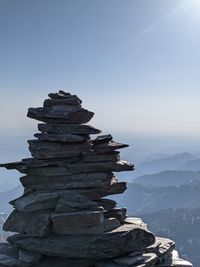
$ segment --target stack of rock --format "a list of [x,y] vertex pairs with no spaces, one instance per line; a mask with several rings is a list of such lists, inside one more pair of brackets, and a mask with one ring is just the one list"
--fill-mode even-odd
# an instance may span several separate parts
[[0,266],[4,266],[67,267],[90,267],[94,266],[98,267],[149,266],[193,266],[189,263],[179,259],[177,254],[174,250],[175,245],[173,241],[155,237],[140,218],[127,218],[125,208],[117,208],[115,200],[104,198],[109,195],[123,193],[126,188],[126,183],[118,181],[112,172],[129,171],[134,169],[133,165],[125,161],[120,160],[118,149],[126,147],[128,145],[114,142],[111,135],[100,135],[91,141],[90,134],[98,134],[102,131],[85,124],[93,117],[94,113],[82,108],[81,101],[76,95],[72,95],[63,91],[58,92],[49,94],[49,99],[44,101],[44,106],[40,108],[30,108],[27,116],[43,122],[38,125],[39,133],[35,134],[36,139],[28,141],[31,154],[33,158],[24,159],[20,162],[1,164],[0,166],[9,169],[15,169],[26,175],[19,179],[25,189],[22,196],[10,202],[14,208],[4,225],[4,231],[18,233],[8,237],[8,243],[0,244]]

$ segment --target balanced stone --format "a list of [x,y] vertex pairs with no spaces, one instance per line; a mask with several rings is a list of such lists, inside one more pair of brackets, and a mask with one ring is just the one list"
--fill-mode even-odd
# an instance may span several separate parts
[[98,188],[105,187],[109,186],[108,187],[116,182],[115,178],[111,172],[106,172],[102,173],[98,172],[99,173],[91,173],[77,174],[59,175],[53,176],[33,175],[29,175],[21,177],[20,180],[22,184],[25,188],[34,189],[55,189],[53,190],[60,189],[81,188],[86,188],[91,187]]
[[82,154],[84,152],[90,151],[91,150],[91,146],[89,142],[86,142],[78,144],[66,144],[55,142],[51,142],[34,140],[30,140],[28,141],[29,145],[29,149],[33,157],[40,159],[55,158],[61,158],[65,157],[78,156]]
[[83,135],[96,134],[101,133],[101,130],[95,128],[89,125],[70,124],[38,124],[38,130],[44,133],[55,134],[74,134]]
[[8,237],[9,242],[18,246],[22,249],[27,249],[34,252],[43,254],[44,255],[66,257],[71,258],[94,259],[99,260],[97,259],[113,258],[121,255],[125,255],[134,251],[140,250],[154,243],[155,239],[154,235],[150,232],[142,228],[132,225],[128,225],[124,225],[112,231],[104,233],[100,235],[63,235],[53,234],[47,237],[41,238],[32,237],[25,235],[16,235]]
[[18,211],[29,212],[54,208],[57,204],[58,199],[59,197],[57,193],[50,193],[42,194],[37,192],[33,192],[20,197],[14,200],[10,201],[10,204],[14,206],[14,208],[18,210]]
[[42,237],[48,235],[50,232],[50,213],[49,211],[45,211],[29,212],[29,213],[17,211],[18,210],[14,210],[9,216],[7,220],[4,224],[3,229],[5,231],[23,233],[29,234],[27,235],[31,236]]
[[115,208],[111,209],[107,211],[104,212],[104,217],[106,218],[110,218],[114,217],[115,218],[122,224],[123,224],[127,216],[127,209],[125,208]]
[[127,144],[123,144],[112,141],[109,141],[111,142],[99,144],[95,145],[93,145],[93,149],[98,152],[107,152],[112,151],[114,150],[124,148],[129,146]]
[[44,141],[61,142],[66,143],[70,143],[83,142],[89,139],[89,137],[85,135],[86,136],[82,135],[68,134],[51,134],[43,133],[39,134],[40,133],[33,135],[39,139],[37,140]]
[[94,114],[94,113],[87,110],[79,107],[73,106],[73,108],[69,108],[69,106],[61,105],[63,106],[57,105],[56,106],[40,108],[30,108],[29,107],[27,116],[30,118],[34,119],[48,123],[53,124],[67,123],[72,124],[83,124],[89,122],[92,118]]

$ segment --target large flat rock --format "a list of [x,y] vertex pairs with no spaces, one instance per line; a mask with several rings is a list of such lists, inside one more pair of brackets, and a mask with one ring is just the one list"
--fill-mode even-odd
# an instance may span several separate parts
[[14,200],[10,201],[10,204],[14,206],[13,207],[19,211],[27,212],[31,212],[41,210],[51,209],[56,207],[58,201],[59,195],[56,193],[48,193],[44,194],[37,192],[32,192],[34,193],[27,194],[20,197]]
[[29,213],[17,211],[18,210],[14,210],[9,216],[3,226],[3,230],[6,231],[12,232],[23,233],[27,234],[30,236],[42,237],[48,235],[50,232],[50,213],[49,211],[29,212]]
[[112,141],[110,141],[106,143],[94,144],[93,146],[93,150],[99,152],[107,152],[119,149],[128,147],[129,145],[116,142]]
[[43,167],[33,168],[26,168],[26,166],[23,167],[25,168],[20,168],[20,171],[27,174],[31,175],[50,176],[63,176],[73,174],[100,172],[112,172],[131,171],[135,168],[134,167],[131,163],[124,161],[119,161],[115,162],[109,161],[105,161],[107,162],[92,162],[86,163],[88,162],[73,163],[69,163],[64,166],[58,166],[60,167],[54,166]]
[[39,139],[37,140],[44,141],[56,142],[71,143],[78,143],[83,142],[87,140],[89,140],[89,136],[85,135],[66,134],[53,134],[41,133],[37,133],[33,135],[37,138]]
[[51,219],[53,223],[53,231],[57,233],[61,231],[70,227],[88,227],[98,225],[102,223],[104,219],[104,216],[102,211],[89,211],[85,210],[83,211],[68,213],[52,213],[51,215]]
[[44,133],[55,134],[74,134],[85,135],[96,134],[101,133],[101,130],[95,128],[89,125],[70,124],[38,124],[38,130]]
[[76,156],[82,155],[83,153],[91,150],[91,146],[90,142],[86,142],[78,144],[66,144],[54,142],[41,141],[35,140],[30,140],[28,141],[29,145],[29,149],[33,157],[40,159],[57,158]]
[[8,241],[12,244],[18,245],[22,249],[27,249],[34,252],[49,256],[56,256],[73,258],[77,258],[99,259],[112,258],[118,256],[127,254],[135,251],[142,250],[146,247],[154,243],[155,239],[154,235],[150,232],[142,228],[130,224],[126,224],[110,232],[105,233],[101,235],[62,235],[54,234],[47,237],[41,238],[36,238],[30,237],[26,235],[16,235],[8,237]]
[[56,176],[44,176],[37,174],[39,175],[29,175],[21,177],[20,180],[22,184],[25,188],[32,189],[56,189],[54,190],[61,189],[83,188],[92,188],[105,187],[109,186],[108,187],[114,183],[115,183],[115,178],[111,172],[106,173],[102,173],[98,172],[100,173],[92,173],[76,174]]
[[115,218],[111,218],[107,219],[104,219],[103,222],[97,225],[91,226],[80,226],[79,228],[78,224],[70,227],[66,224],[65,223],[64,221],[58,224],[56,222],[53,226],[53,230],[52,230],[54,233],[66,235],[67,234],[75,234],[73,235],[87,234],[91,235],[102,234],[105,232],[108,232],[120,227],[120,222]]
[[89,122],[92,118],[94,114],[94,113],[87,110],[79,107],[79,106],[56,105],[56,106],[47,107],[31,108],[28,109],[27,117],[40,121],[52,124],[58,124],[63,123],[68,124],[83,124]]

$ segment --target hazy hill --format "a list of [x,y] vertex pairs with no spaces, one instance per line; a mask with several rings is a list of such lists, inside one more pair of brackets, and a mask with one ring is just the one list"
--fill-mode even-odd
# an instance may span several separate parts
[[153,174],[149,174],[140,176],[135,179],[134,178],[134,183],[138,183],[142,185],[162,186],[179,186],[183,184],[187,184],[195,181],[200,182],[200,171],[191,171],[173,170],[168,170]]
[[175,240],[177,250],[180,252],[181,256],[192,261],[195,267],[200,267],[200,253],[199,255],[200,247],[200,208],[195,209],[172,209],[153,213],[144,215],[142,217],[143,220],[148,223],[149,228],[155,233],[159,236],[164,236]]
[[118,202],[119,206],[123,206],[128,208],[129,215],[133,216],[137,215],[138,216],[145,213],[149,213],[165,209],[176,208],[196,208],[200,206],[200,184],[183,185],[178,187],[172,186],[167,187],[163,187],[143,186],[138,184],[130,183],[126,192],[122,195],[115,196],[115,198]]
[[196,160],[189,161],[184,164],[184,165],[179,168],[181,170],[191,170],[196,171],[200,170],[200,159],[194,159]]
[[195,160],[193,159],[195,158],[192,154],[185,152],[183,153],[177,154],[175,155],[157,159],[147,161],[140,164],[136,166],[136,169],[133,175],[135,177],[142,176],[140,175],[147,174],[152,174],[160,172],[166,170],[177,170],[189,161]]

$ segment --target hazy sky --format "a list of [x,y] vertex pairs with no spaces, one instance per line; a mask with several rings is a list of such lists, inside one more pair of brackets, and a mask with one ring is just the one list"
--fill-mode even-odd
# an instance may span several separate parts
[[26,118],[26,109],[30,106],[39,106],[48,93],[60,89],[65,89],[80,96],[84,100],[83,105],[96,113],[91,124],[98,126],[108,133],[113,131],[138,136],[200,136],[200,5],[199,0],[57,0],[0,0],[0,119],[1,135],[10,133],[12,135],[21,134],[35,128],[36,122]]

